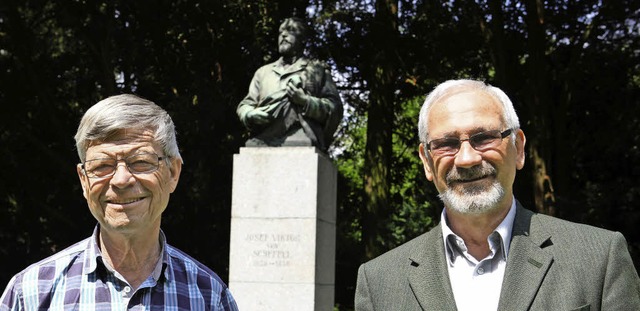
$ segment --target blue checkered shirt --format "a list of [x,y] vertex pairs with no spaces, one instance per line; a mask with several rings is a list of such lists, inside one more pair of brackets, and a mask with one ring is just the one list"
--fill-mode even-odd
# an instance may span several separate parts
[[98,227],[92,236],[52,256],[30,266],[12,278],[0,299],[0,311],[11,310],[230,310],[237,310],[237,306],[228,288],[212,270],[179,250],[167,244],[162,232],[161,239],[163,250],[161,270],[157,270],[157,277],[151,276],[133,293],[127,283],[103,263],[101,254],[96,242]]

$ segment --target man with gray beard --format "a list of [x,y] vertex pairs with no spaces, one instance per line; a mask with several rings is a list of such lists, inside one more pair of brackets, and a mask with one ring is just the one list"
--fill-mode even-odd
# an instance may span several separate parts
[[427,96],[419,117],[419,153],[427,179],[433,182],[445,207],[442,213],[440,224],[428,232],[362,265],[359,269],[355,300],[355,310],[636,310],[640,310],[640,280],[632,262],[624,237],[620,233],[566,221],[532,212],[522,207],[512,194],[516,172],[524,166],[526,140],[513,105],[507,95],[497,88],[475,80],[450,80],[439,85]]

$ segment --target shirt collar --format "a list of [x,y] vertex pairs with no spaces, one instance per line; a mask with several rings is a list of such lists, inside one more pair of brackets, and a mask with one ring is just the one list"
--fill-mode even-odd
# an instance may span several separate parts
[[170,261],[168,251],[168,245],[166,241],[166,237],[161,228],[160,230],[160,237],[159,237],[162,249],[161,254],[161,260],[159,260],[158,264],[155,269],[153,273],[154,279],[158,280],[162,274],[165,276],[165,279],[169,279],[169,275],[166,272],[166,267],[170,265]]
[[84,267],[84,274],[89,274],[95,272],[97,268],[98,264],[98,259],[101,255],[100,250],[97,243],[98,239],[99,229],[99,224],[94,229],[92,234],[88,240],[87,238],[87,246],[86,250],[87,254],[85,258]]
[[[498,234],[502,243],[501,247],[505,261],[509,252],[512,230],[515,217],[516,207],[516,202],[515,198],[512,198],[512,203],[509,212],[500,224],[496,228],[493,232]],[[455,243],[456,239],[462,240],[459,236],[452,231],[448,225],[446,219],[446,209],[443,209],[440,222],[441,224],[443,239],[448,262],[451,264],[455,261],[456,253],[454,250],[455,246],[451,243]],[[488,240],[492,237],[489,235]]]
[[282,67],[284,63],[283,57],[281,57],[275,62],[274,62],[272,67],[273,71],[279,74],[279,75],[283,75],[292,73],[304,70],[307,65],[309,61],[304,57],[299,58],[292,64],[285,69]]

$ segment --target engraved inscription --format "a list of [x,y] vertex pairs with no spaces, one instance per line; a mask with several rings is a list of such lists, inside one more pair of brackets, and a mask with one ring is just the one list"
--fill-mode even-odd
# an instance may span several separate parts
[[245,236],[245,241],[250,242],[253,249],[250,254],[251,258],[251,265],[259,267],[287,267],[291,265],[293,258],[293,251],[300,242],[301,239],[300,234],[284,233],[262,233],[250,233]]

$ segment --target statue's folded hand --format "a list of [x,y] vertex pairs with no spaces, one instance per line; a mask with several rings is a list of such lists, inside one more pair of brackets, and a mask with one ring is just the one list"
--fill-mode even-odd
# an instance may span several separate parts
[[272,118],[269,114],[259,109],[256,109],[249,111],[246,116],[247,123],[254,125],[263,125],[268,123]]
[[302,87],[299,87],[295,85],[290,81],[291,82],[287,83],[286,90],[289,97],[292,103],[298,106],[304,107],[307,103],[308,99],[308,95],[307,95]]

